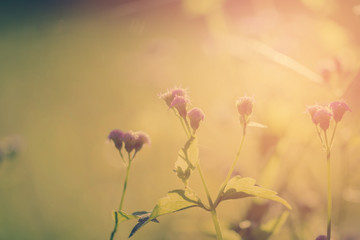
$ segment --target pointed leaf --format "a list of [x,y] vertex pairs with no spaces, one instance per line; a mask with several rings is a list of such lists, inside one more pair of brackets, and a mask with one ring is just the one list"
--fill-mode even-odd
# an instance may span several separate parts
[[267,128],[267,126],[257,122],[252,122],[254,121],[250,122],[246,125],[250,127]]
[[275,201],[281,203],[289,209],[291,209],[291,207],[286,200],[278,196],[276,192],[259,186],[255,185],[256,181],[254,179],[246,177],[247,178],[242,178],[239,176],[235,176],[228,182],[216,205],[222,201],[230,199],[236,199],[248,197],[258,197],[266,199]]
[[157,221],[156,218],[163,215],[168,214],[187,209],[193,207],[204,207],[201,201],[197,195],[190,189],[183,190],[175,190],[171,191],[164,197],[158,200],[156,205],[148,218],[139,220],[139,221],[132,230],[129,236],[129,238],[135,234],[138,230],[146,224],[151,221]]
[[134,215],[128,214],[122,211],[114,211],[113,214],[114,214],[115,222],[120,223],[127,220],[135,219],[139,219],[141,217]]

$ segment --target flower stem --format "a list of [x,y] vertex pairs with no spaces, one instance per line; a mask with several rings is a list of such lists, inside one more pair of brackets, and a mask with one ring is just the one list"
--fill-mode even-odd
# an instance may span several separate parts
[[[120,204],[119,209],[120,212],[122,209],[123,204],[126,191],[128,179],[129,174],[132,160],[135,156],[135,153],[132,159],[130,156],[130,152],[128,155],[128,164],[127,166],[125,178],[123,188]],[[116,213],[115,215],[115,223],[114,228],[111,234],[110,239],[110,240],[114,240],[113,239],[117,230],[118,224],[118,218]]]
[[204,177],[199,163],[197,167],[197,168],[203,184],[207,197],[209,202],[210,208],[211,213],[213,222],[216,232],[217,240],[223,240],[221,230],[216,212],[216,210],[213,202],[211,197]]
[[126,172],[124,183],[122,195],[119,208],[119,211],[123,210],[122,209],[123,204],[126,191],[128,179],[129,174],[131,165],[131,160],[129,156],[129,162],[127,167]]
[[228,181],[229,181],[232,174],[240,157],[240,153],[243,146],[246,134],[246,132],[244,129],[241,141],[239,146],[238,151],[230,169],[225,179],[225,180],[219,190],[217,198],[214,203],[215,207],[217,206],[220,200],[221,194],[225,188]]
[[327,169],[328,187],[328,196],[327,215],[327,240],[330,240],[331,236],[331,227],[332,209],[332,202],[331,183],[331,168],[330,155],[330,151],[328,148],[327,155]]

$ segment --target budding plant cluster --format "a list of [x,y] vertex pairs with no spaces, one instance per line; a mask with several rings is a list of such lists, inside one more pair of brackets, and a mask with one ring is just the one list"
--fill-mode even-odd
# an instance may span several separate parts
[[[219,204],[227,200],[238,199],[249,197],[257,197],[277,202],[283,205],[288,209],[292,209],[286,200],[278,196],[276,192],[257,185],[255,180],[248,177],[232,176],[237,163],[240,157],[240,153],[245,139],[247,127],[251,126],[260,127],[264,127],[264,125],[250,121],[252,113],[254,101],[253,97],[240,97],[236,102],[236,106],[240,116],[240,123],[243,129],[238,151],[225,179],[221,185],[215,198],[210,193],[200,163],[199,158],[198,141],[197,134],[201,124],[205,117],[204,113],[201,109],[196,107],[190,108],[190,101],[186,90],[181,88],[174,88],[160,95],[161,98],[178,119],[185,133],[187,138],[182,148],[179,150],[174,171],[179,179],[183,182],[183,188],[169,191],[165,197],[159,199],[154,208],[150,211],[138,211],[131,214],[126,213],[122,208],[130,169],[131,163],[134,158],[143,145],[150,142],[149,137],[144,133],[139,132],[135,133],[130,132],[124,133],[119,130],[114,130],[110,133],[108,138],[113,141],[120,154],[120,156],[127,168],[119,210],[114,211],[115,226],[110,238],[113,239],[117,230],[118,224],[124,221],[134,219],[138,221],[130,233],[129,237],[133,236],[140,228],[151,222],[158,222],[157,218],[166,214],[170,214],[190,208],[200,208],[210,213],[216,234],[214,235],[218,240],[222,240],[223,237],[216,210]],[[200,176],[205,193],[207,197],[207,201],[202,200],[195,191],[191,188],[190,183],[191,176],[196,173]],[[127,159],[124,158],[122,151],[123,144],[127,153]]]
[[[330,162],[331,149],[334,139],[335,134],[338,124],[342,119],[343,116],[346,111],[352,111],[344,101],[335,101],[326,106],[318,105],[308,106],[307,110],[311,117],[314,124],[315,124],[316,130],[323,148],[326,153],[327,166],[328,190],[327,219],[327,235],[321,235],[316,238],[316,240],[320,240],[324,239],[329,240],[331,239],[331,230],[332,208],[332,204],[331,181],[331,160]],[[334,126],[332,132],[330,140],[328,136],[328,131],[332,122],[334,122]]]

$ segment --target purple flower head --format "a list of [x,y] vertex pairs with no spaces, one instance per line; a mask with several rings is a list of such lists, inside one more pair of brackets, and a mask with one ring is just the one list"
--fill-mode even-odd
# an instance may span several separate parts
[[324,235],[320,235],[314,240],[325,240],[328,238]]
[[252,97],[242,96],[244,97],[240,97],[236,102],[236,104],[238,111],[241,116],[245,118],[247,116],[251,115],[254,101],[254,98]]
[[343,101],[335,101],[331,103],[330,104],[330,108],[332,109],[333,117],[336,122],[338,122],[342,119],[343,115],[346,111],[350,111],[351,113],[351,110],[347,104]]
[[314,105],[307,107],[307,111],[310,115],[314,124],[317,124],[314,119],[315,114],[318,110],[322,108],[322,106],[320,105]]
[[186,119],[187,112],[186,107],[187,107],[188,99],[187,99],[183,96],[176,96],[171,103],[171,107],[175,107],[177,110],[180,116]]
[[144,144],[148,144],[150,143],[150,139],[148,135],[146,133],[142,132],[136,132],[136,138],[134,148],[136,152],[140,150],[141,150],[141,149]]
[[121,131],[117,129],[113,130],[112,130],[108,136],[108,139],[113,141],[115,145],[116,148],[120,151],[121,151],[124,139],[124,133]]
[[325,131],[329,128],[330,122],[332,115],[332,114],[328,108],[322,106],[322,107],[317,110],[314,115],[313,120],[313,121],[316,125],[319,124],[321,129],[322,129]]
[[200,121],[204,120],[205,115],[204,114],[202,110],[198,108],[193,108],[187,114],[190,120],[190,124],[193,130],[196,131],[199,127]]
[[186,98],[187,94],[186,90],[181,88],[175,88],[171,90],[167,90],[167,92],[160,94],[160,98],[164,100],[168,107],[170,108],[172,107],[171,104],[175,97],[178,96],[182,96]]
[[129,131],[124,134],[124,138],[125,148],[128,153],[131,153],[135,148],[136,143],[137,139],[137,136],[134,132],[130,131]]

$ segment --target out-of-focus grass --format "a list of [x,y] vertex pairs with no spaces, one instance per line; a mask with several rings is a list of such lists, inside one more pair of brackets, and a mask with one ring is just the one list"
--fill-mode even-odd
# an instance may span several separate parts
[[[289,239],[293,230],[305,239],[311,239],[325,230],[325,162],[312,123],[304,112],[308,104],[327,103],[337,97],[326,84],[317,84],[244,43],[244,39],[252,39],[299,62],[312,72],[318,73],[317,64],[323,58],[346,55],[350,71],[357,71],[359,50],[356,46],[356,34],[319,13],[310,12],[302,5],[280,7],[248,1],[242,8],[252,8],[251,14],[242,12],[241,6],[230,8],[232,1],[216,5],[216,11],[189,12],[180,2],[174,1],[167,4],[144,8],[138,5],[131,11],[121,5],[115,9],[49,17],[28,24],[16,25],[4,31],[0,38],[0,137],[16,134],[23,137],[24,149],[15,161],[0,164],[0,239],[107,239],[112,227],[111,211],[118,207],[124,170],[116,150],[106,140],[108,132],[115,128],[126,130],[144,130],[152,139],[152,144],[141,150],[134,164],[124,205],[125,211],[148,210],[170,189],[182,186],[172,171],[177,152],[185,138],[177,121],[158,97],[158,93],[176,85],[188,88],[194,105],[202,108],[207,116],[199,132],[201,162],[212,193],[216,193],[234,157],[240,139],[241,129],[234,104],[237,96],[247,94],[256,97],[253,119],[266,125],[268,129],[250,129],[238,167],[239,174],[260,179],[265,187],[275,188],[294,205],[289,222],[280,235],[282,239]],[[343,188],[359,189],[360,180],[356,173],[359,155],[358,98],[358,79],[342,97],[348,100],[353,112],[345,116],[339,127],[334,147],[334,226],[339,235],[358,234],[358,203],[343,201]],[[198,209],[160,218],[160,223],[145,227],[133,239],[206,239],[201,233],[202,227],[207,228],[207,216]],[[218,212],[225,228],[228,221],[240,221],[249,202],[234,202],[220,208]],[[131,222],[120,225],[119,237],[125,238],[132,226]],[[204,196],[198,177],[191,179],[195,188]],[[266,164],[274,158],[272,170],[262,177]],[[219,26],[214,19],[223,19]]]

